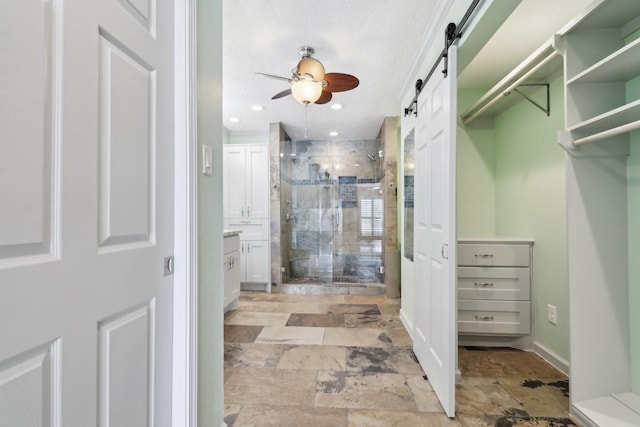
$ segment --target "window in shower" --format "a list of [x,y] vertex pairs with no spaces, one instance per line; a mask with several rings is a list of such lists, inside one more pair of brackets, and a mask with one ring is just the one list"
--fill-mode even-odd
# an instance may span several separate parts
[[383,233],[383,200],[381,199],[361,199],[360,212],[360,221],[361,237],[382,237]]

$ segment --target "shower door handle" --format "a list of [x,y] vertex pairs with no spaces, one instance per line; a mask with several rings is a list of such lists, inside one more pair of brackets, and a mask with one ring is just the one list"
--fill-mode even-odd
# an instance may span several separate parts
[[336,227],[339,227],[340,225],[340,214],[338,211],[336,214]]

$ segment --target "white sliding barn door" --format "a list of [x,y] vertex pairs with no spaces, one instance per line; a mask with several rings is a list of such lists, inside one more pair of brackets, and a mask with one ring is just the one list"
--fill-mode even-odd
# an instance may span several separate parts
[[414,248],[416,302],[414,351],[442,405],[449,417],[455,417],[455,375],[457,355],[456,268],[456,211],[455,207],[456,141],[456,47],[452,45],[449,49],[448,77],[436,71],[420,93],[418,103],[418,115],[415,134],[415,185]]
[[172,277],[163,275],[164,257],[173,254],[173,2],[149,0],[1,0],[0,7],[0,155],[0,426],[41,427],[169,426],[171,421]]

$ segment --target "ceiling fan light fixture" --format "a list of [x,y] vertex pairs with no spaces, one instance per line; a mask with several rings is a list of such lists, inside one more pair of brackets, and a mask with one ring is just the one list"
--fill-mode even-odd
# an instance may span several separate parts
[[297,68],[297,72],[299,76],[304,76],[308,75],[312,77],[313,80],[319,82],[323,80],[325,75],[325,71],[324,67],[320,61],[310,57],[305,57],[299,61]]
[[304,105],[315,103],[320,97],[322,93],[322,87],[321,83],[308,79],[302,79],[297,81],[292,82],[291,87],[291,91],[294,98],[300,103]]

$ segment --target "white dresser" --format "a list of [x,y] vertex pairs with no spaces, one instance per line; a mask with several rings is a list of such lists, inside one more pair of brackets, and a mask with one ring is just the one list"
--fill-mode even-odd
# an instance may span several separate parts
[[[458,335],[470,337],[460,340],[462,344],[493,345],[510,345],[509,341],[518,341],[518,336],[528,336],[531,332],[531,293],[532,249],[533,241],[473,240],[459,240],[457,250],[458,267],[457,272],[458,300]],[[516,347],[526,347],[525,343]]]

